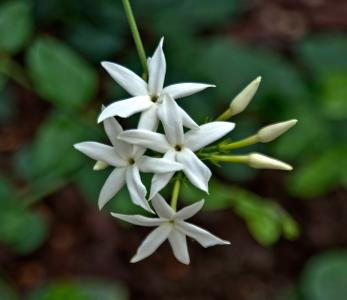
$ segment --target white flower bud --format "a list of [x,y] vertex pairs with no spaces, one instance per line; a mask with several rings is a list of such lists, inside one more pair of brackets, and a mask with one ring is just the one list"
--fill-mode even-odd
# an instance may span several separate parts
[[104,169],[108,167],[108,164],[102,161],[97,161],[93,167],[94,172],[95,171],[99,171]]
[[274,124],[264,127],[258,131],[257,135],[260,142],[265,143],[272,141],[284,133],[292,127],[297,123],[297,119],[292,119],[294,120],[291,120]]
[[285,170],[289,171],[293,169],[290,165],[276,159],[257,153],[251,153],[248,157],[248,162],[249,166],[259,169],[272,169]]
[[249,84],[231,101],[230,106],[229,106],[232,113],[232,116],[241,113],[248,105],[254,96],[258,88],[261,81],[261,77],[259,76]]

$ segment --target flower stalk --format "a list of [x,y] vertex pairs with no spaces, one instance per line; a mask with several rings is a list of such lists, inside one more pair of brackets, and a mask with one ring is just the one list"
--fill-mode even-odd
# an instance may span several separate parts
[[122,0],[124,8],[128,21],[132,34],[137,50],[138,54],[143,70],[143,76],[142,76],[144,80],[147,80],[148,74],[147,62],[146,55],[142,41],[139,32],[137,25],[130,2],[129,0]]
[[172,192],[171,203],[171,208],[175,211],[177,210],[177,206],[178,198],[180,190],[181,185],[181,181],[179,177],[176,178]]

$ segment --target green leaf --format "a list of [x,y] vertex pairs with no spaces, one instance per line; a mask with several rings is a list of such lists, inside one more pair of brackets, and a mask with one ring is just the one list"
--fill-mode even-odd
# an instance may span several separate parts
[[259,215],[258,217],[252,218],[248,221],[248,227],[250,231],[250,232],[256,241],[262,245],[267,246],[273,245],[276,241],[277,242],[281,235],[281,230],[277,223],[273,220],[267,216],[263,215]]
[[27,57],[27,62],[29,70],[37,90],[44,99],[52,103],[56,106],[68,110],[79,110],[91,100],[95,96],[97,85],[97,75],[93,68],[69,47],[61,42],[47,37],[41,37],[36,40],[29,50]]
[[33,22],[31,14],[31,7],[28,2],[24,1],[7,1],[0,6],[0,52],[9,53],[15,53],[19,51],[29,39],[33,29]]
[[1,241],[7,244],[19,254],[23,255],[30,254],[41,246],[45,240],[48,232],[46,223],[45,222],[41,215],[32,213],[22,210],[18,208],[14,208],[16,209],[6,210],[1,212],[0,217],[0,237]]
[[302,167],[297,169],[289,176],[287,185],[288,189],[292,195],[304,198],[312,198],[326,193],[336,187],[343,182],[344,174],[347,167],[345,158],[347,147],[342,145],[328,150],[311,159],[311,161],[306,161]]
[[128,294],[126,289],[118,282],[112,282],[104,281],[93,279],[85,279],[77,281],[58,281],[47,284],[40,288],[31,295],[30,300],[59,300],[63,299],[68,300],[93,300],[97,299],[104,300],[124,300],[128,299]]
[[347,292],[347,251],[332,251],[334,252],[329,252],[313,257],[308,263],[305,268],[301,278],[301,289],[305,299],[310,300],[330,300],[345,299]]

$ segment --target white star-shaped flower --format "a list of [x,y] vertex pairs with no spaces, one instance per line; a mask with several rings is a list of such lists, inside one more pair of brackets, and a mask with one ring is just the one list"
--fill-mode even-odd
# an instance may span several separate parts
[[132,145],[118,139],[118,135],[124,131],[115,118],[109,118],[104,121],[104,127],[107,135],[112,145],[111,146],[96,142],[84,142],[73,145],[75,148],[96,161],[101,161],[115,167],[107,179],[101,190],[98,201],[98,205],[100,209],[112,198],[114,197],[126,182],[133,203],[142,207],[148,211],[153,212],[145,198],[147,191],[141,180],[140,172],[160,173],[173,172],[183,169],[182,165],[164,158],[154,158],[143,155],[146,150],[145,148]]
[[[228,133],[234,128],[235,124],[230,122],[213,122],[205,124],[196,129],[190,130],[184,134],[181,118],[176,118],[178,111],[178,106],[170,96],[165,95],[167,105],[159,108],[165,132],[165,135],[147,130],[141,129],[125,131],[119,135],[119,138],[129,143],[145,147],[164,154],[164,158],[172,161],[176,161],[184,165],[183,171],[192,184],[203,191],[208,192],[208,183],[211,176],[211,172],[207,166],[195,155],[195,152],[219,139]],[[159,175],[153,175],[150,199],[163,188],[164,188],[174,174],[174,172],[169,172]]]
[[[117,101],[106,107],[99,116],[98,123],[112,116],[118,116],[124,118],[128,117],[138,112],[142,112],[140,119],[138,128],[154,131],[157,127],[160,117],[160,113],[157,108],[166,104],[163,95],[168,94],[176,99],[191,95],[214,85],[198,83],[182,83],[170,85],[163,88],[166,71],[166,62],[162,47],[163,45],[163,39],[161,39],[159,45],[151,58],[148,59],[148,72],[149,78],[147,83],[141,78],[130,70],[120,65],[109,62],[102,62],[102,65],[115,81],[127,91],[133,97],[125,100]],[[179,108],[178,117],[182,118],[184,126],[191,128],[199,127],[183,109]]]
[[139,247],[136,254],[131,260],[132,263],[137,262],[153,254],[164,241],[168,238],[174,254],[177,260],[185,264],[189,264],[190,260],[187,245],[186,236],[188,236],[200,243],[204,248],[216,245],[223,245],[230,244],[230,242],[221,239],[207,231],[197,226],[187,222],[185,220],[196,214],[203,206],[204,200],[199,201],[176,212],[170,207],[160,194],[157,194],[152,201],[153,206],[159,218],[151,218],[140,215],[128,215],[113,213],[111,213],[112,216],[122,220],[136,225],[152,227],[159,226],[149,234]]

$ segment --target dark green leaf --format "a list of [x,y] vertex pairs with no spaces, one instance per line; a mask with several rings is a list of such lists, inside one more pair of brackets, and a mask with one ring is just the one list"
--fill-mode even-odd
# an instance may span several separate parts
[[27,41],[30,36],[32,32],[33,26],[33,21],[31,15],[31,7],[27,1],[7,1],[0,6],[0,51],[7,53],[14,53],[20,50]]
[[28,67],[37,90],[44,99],[51,102],[57,106],[69,110],[77,110],[81,108],[85,105],[95,96],[97,84],[97,75],[90,65],[85,62],[82,58],[66,45],[54,39],[46,37],[42,37],[37,39],[28,52],[27,59]]

